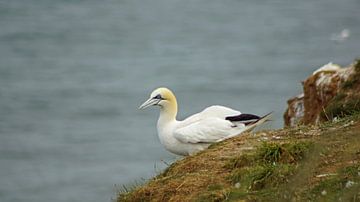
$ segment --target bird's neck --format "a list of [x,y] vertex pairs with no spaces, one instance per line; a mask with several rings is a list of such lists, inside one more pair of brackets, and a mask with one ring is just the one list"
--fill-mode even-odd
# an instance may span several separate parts
[[158,119],[159,124],[165,124],[167,123],[176,121],[177,111],[178,111],[177,107],[177,103],[175,99],[173,100],[172,100],[168,103],[165,105],[161,107],[160,111],[160,115],[159,120]]

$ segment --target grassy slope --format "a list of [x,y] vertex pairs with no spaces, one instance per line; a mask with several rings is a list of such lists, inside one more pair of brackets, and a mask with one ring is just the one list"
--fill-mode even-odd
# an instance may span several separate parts
[[213,145],[208,149],[193,156],[187,157],[174,163],[161,174],[155,177],[142,186],[135,188],[131,191],[122,191],[119,195],[117,201],[267,201],[287,201],[291,200],[300,201],[360,201],[360,60],[354,63],[356,73],[346,82],[342,86],[340,91],[325,109],[322,115],[325,120],[332,120],[337,117],[337,122],[330,121],[317,126],[300,126],[293,128],[287,128],[279,130],[264,131],[253,134],[248,133]]
[[265,201],[276,199],[286,201],[290,199],[317,201],[330,201],[342,199],[346,201],[360,201],[360,115],[356,114],[339,120],[335,123],[330,122],[319,126],[303,126],[272,131],[265,131],[254,134],[247,134],[213,145],[208,149],[196,155],[185,158],[171,165],[168,169],[145,184],[131,191],[119,194],[118,201],[239,201],[243,200],[248,201],[256,200]]

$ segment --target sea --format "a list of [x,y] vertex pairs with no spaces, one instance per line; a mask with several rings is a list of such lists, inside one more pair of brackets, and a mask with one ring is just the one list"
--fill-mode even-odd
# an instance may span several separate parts
[[116,199],[117,192],[140,184],[159,173],[171,163],[181,158],[166,151],[158,140],[156,126],[159,110],[155,107],[142,111],[138,110],[139,105],[148,98],[153,89],[164,86],[172,89],[178,98],[179,108],[178,119],[182,119],[211,105],[218,104],[228,106],[246,113],[262,115],[273,111],[273,121],[264,125],[262,129],[283,128],[283,114],[286,108],[288,99],[302,92],[301,82],[316,69],[330,62],[345,66],[360,56],[360,0],[337,0],[299,1],[277,0],[262,1],[256,0],[154,0],[150,1],[126,0],[0,0],[0,202],[70,202],[109,202]]

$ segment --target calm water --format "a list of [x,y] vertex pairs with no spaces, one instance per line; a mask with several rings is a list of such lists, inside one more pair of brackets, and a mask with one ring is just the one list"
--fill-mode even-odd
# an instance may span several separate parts
[[[226,1],[204,0],[160,0],[148,1],[120,0],[90,1],[0,0],[0,202],[10,202],[85,201],[89,202],[110,201],[117,191],[115,185],[131,184],[152,176],[166,166],[164,162],[173,162],[176,157],[165,151],[158,141],[155,126],[158,114],[157,110],[137,111],[138,107],[155,87],[166,86],[174,90],[179,100],[180,107],[179,118],[183,118],[212,104],[222,104],[247,112],[259,114],[275,111],[275,121],[265,127],[276,128],[282,127],[282,114],[286,106],[286,100],[301,91],[300,82],[316,68],[330,61],[346,65],[359,55],[360,41],[360,0],[288,1],[284,0],[270,1],[230,0]],[[350,30],[350,37],[341,42],[331,41],[332,36],[344,29]]]

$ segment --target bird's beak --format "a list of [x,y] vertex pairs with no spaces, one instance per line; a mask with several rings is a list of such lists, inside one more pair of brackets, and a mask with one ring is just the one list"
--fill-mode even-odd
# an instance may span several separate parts
[[142,104],[139,108],[140,109],[144,109],[150,106],[158,104],[159,100],[158,99],[150,98]]

